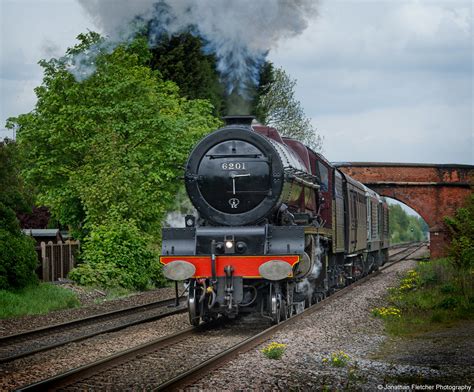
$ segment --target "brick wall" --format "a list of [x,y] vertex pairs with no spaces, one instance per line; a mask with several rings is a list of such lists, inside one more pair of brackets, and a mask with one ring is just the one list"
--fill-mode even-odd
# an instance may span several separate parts
[[401,201],[418,212],[427,223],[430,229],[430,249],[432,257],[440,257],[446,254],[448,240],[445,231],[443,220],[445,216],[453,215],[457,208],[461,207],[472,191],[469,185],[473,183],[474,173],[474,166],[466,165],[425,165],[379,164],[375,163],[359,164],[355,163],[338,166],[342,171],[373,189],[380,194]]

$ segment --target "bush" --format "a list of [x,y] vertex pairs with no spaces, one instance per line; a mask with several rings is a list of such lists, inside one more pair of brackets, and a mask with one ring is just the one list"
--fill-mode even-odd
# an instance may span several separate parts
[[85,285],[108,287],[120,286],[125,288],[141,290],[145,289],[151,285],[163,285],[166,281],[162,274],[157,253],[150,249],[148,236],[140,232],[133,220],[123,220],[117,214],[113,214],[104,224],[91,226],[90,234],[84,239],[81,259],[83,263],[69,273],[69,277],[80,284]]
[[437,259],[430,262],[419,262],[415,270],[410,270],[401,278],[398,286],[388,289],[388,307],[372,309],[372,315],[383,319],[388,332],[393,335],[411,335],[433,329],[433,323],[439,324],[443,323],[448,325],[459,320],[472,320],[474,316],[474,274],[470,274],[461,278],[453,263],[448,259]]
[[38,262],[36,253],[34,247],[34,241],[21,233],[20,229],[13,210],[7,207],[0,201],[0,289],[9,290],[23,288],[29,285],[38,283],[38,279],[35,272]]
[[284,353],[286,348],[286,344],[282,344],[274,342],[272,342],[266,347],[261,350],[261,351],[267,358],[272,359],[281,359]]
[[345,353],[341,350],[342,351],[335,352],[331,354],[330,358],[323,358],[323,363],[325,364],[329,363],[331,366],[336,367],[345,367],[348,363],[350,359],[350,357]]
[[471,194],[467,201],[466,206],[457,210],[454,217],[449,217],[445,218],[445,223],[450,233],[451,241],[449,252],[450,259],[457,273],[458,278],[461,283],[464,295],[467,297],[469,289],[469,278],[472,274],[474,269],[474,194]]

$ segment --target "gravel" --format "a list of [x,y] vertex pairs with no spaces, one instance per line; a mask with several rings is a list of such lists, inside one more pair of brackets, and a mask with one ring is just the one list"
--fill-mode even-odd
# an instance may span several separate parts
[[26,316],[0,320],[0,336],[6,336],[50,325],[69,321],[124,308],[166,299],[174,297],[175,293],[174,288],[164,288],[141,293],[134,294],[127,297],[108,301],[104,301],[104,293],[98,290],[87,291],[77,286],[70,284],[65,284],[61,286],[76,292],[83,307],[55,311],[42,315]]
[[[142,324],[112,333],[100,335],[93,338],[71,344],[4,364],[0,365],[0,391],[13,390],[40,380],[89,363],[126,349],[134,347],[160,337],[188,328],[189,323],[187,314],[180,314],[153,322]],[[174,289],[161,289],[81,308],[58,311],[45,315],[24,317],[2,321],[5,335],[26,330],[88,316],[109,311],[169,298],[174,294]]]
[[[382,321],[371,316],[370,311],[373,307],[383,306],[387,287],[396,285],[400,273],[415,266],[414,260],[400,263],[384,271],[366,284],[356,287],[348,294],[336,299],[311,315],[277,333],[271,340],[288,345],[282,360],[269,360],[259,351],[271,341],[245,353],[186,389],[192,391],[204,390],[229,391],[301,391],[330,390],[377,390],[379,386],[399,385],[406,381],[449,380],[449,369],[397,355],[397,342],[392,342],[385,336]],[[0,368],[0,390],[11,390],[63,372],[126,349],[189,327],[187,315],[183,314],[154,322],[132,327],[122,331],[103,335],[9,363]],[[173,295],[173,289],[151,292],[108,303],[89,307],[57,312],[49,315],[24,318],[1,323],[5,331],[15,331],[15,324],[31,320],[35,326],[45,325],[141,303],[167,298]],[[347,366],[336,368],[324,362],[331,354],[343,350],[350,358]],[[457,350],[462,348],[463,342],[471,342],[472,325],[467,325],[460,333],[463,337]],[[468,363],[468,367],[459,365],[460,371],[452,375],[462,377],[474,372],[473,364]],[[391,354],[384,357],[376,354],[387,344],[391,344]],[[473,359],[474,355],[468,352],[464,357]],[[434,352],[426,350],[424,359]]]
[[116,332],[97,336],[93,338],[63,346],[49,351],[24,358],[3,365],[0,369],[0,390],[13,390],[51,376],[62,373],[70,369],[82,366],[121,351],[131,348],[184,329],[189,328],[187,314],[180,314],[154,322],[139,325]]
[[206,329],[192,334],[177,342],[168,343],[152,351],[140,354],[131,360],[113,367],[63,388],[64,391],[106,390],[111,391],[151,391],[161,384],[198,364],[215,356],[224,350],[256,334],[264,329],[261,325],[247,326],[224,323],[211,329]]
[[[406,381],[409,385],[413,382],[457,381],[460,385],[467,379],[457,378],[460,373],[449,374],[450,368],[441,369],[422,363],[371,359],[377,351],[388,339],[385,335],[382,320],[373,318],[369,312],[373,307],[386,305],[384,298],[389,287],[397,284],[400,274],[416,265],[416,261],[410,260],[393,266],[363,285],[357,287],[347,295],[340,297],[309,316],[275,334],[271,341],[287,344],[286,351],[281,361],[268,359],[260,352],[270,341],[236,358],[224,367],[213,372],[185,390],[192,391],[210,390],[227,391],[288,391],[353,390],[374,391],[400,384]],[[324,360],[330,358],[331,354],[341,350],[349,356],[349,363],[343,367],[334,367]],[[465,375],[474,370],[472,366],[463,373]]]

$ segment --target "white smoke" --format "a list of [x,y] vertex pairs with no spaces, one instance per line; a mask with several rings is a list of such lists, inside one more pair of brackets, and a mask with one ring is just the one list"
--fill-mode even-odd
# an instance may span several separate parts
[[218,60],[218,70],[230,93],[237,89],[244,90],[248,84],[256,84],[258,76],[258,67],[270,49],[275,48],[282,39],[298,35],[306,28],[308,20],[316,15],[317,0],[158,0],[78,0],[97,25],[108,35],[111,40],[118,43],[131,39],[145,27],[149,28],[149,40],[152,45],[165,33],[171,35],[183,32],[190,32],[201,37],[206,44],[206,50],[215,54]]
[[306,297],[311,298],[314,290],[314,288],[311,282],[306,278],[305,277],[302,281],[297,283],[297,286],[296,291]]
[[309,278],[314,279],[318,278],[320,274],[322,266],[321,258],[322,250],[320,246],[320,242],[319,235],[317,235],[316,238],[316,246],[314,247],[313,254],[314,263],[311,272],[309,276]]
[[95,59],[99,52],[98,48],[94,46],[84,52],[75,54],[75,55],[68,58],[67,67],[68,71],[75,77],[76,81],[80,82],[87,79],[94,74],[96,70]]
[[323,252],[323,250],[320,245],[319,234],[315,238],[316,245],[313,248],[313,253],[312,258],[314,261],[314,263],[310,273],[300,282],[297,283],[297,292],[302,293],[307,297],[311,297],[313,293],[314,289],[314,280],[318,278],[321,272],[322,266],[321,256]]

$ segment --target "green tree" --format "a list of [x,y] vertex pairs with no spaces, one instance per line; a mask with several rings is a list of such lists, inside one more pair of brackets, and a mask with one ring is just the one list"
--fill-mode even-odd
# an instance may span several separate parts
[[[140,230],[157,234],[165,212],[172,204],[178,186],[176,179],[190,149],[197,140],[219,124],[211,114],[212,108],[207,101],[182,99],[174,82],[164,81],[157,72],[146,66],[151,58],[144,39],[137,39],[129,47],[121,46],[110,53],[103,49],[102,40],[95,32],[78,36],[80,43],[67,51],[65,58],[40,61],[45,73],[43,84],[36,89],[38,100],[34,111],[9,120],[9,126],[18,125],[18,142],[25,156],[24,174],[27,180],[37,188],[39,203],[50,207],[54,218],[84,234],[84,226],[102,224],[111,209],[118,211],[125,220],[134,219]],[[77,58],[93,51],[98,53],[92,60],[82,58],[83,66],[95,66],[96,72],[82,82],[77,82],[69,70],[71,58]]]
[[23,181],[20,175],[20,158],[17,144],[11,140],[7,139],[2,142],[0,140],[0,203],[3,203],[7,207],[12,209],[15,213],[24,212],[29,212],[32,201],[30,194],[30,190],[26,189]]
[[[269,84],[260,86],[260,90],[261,95],[258,98],[256,113],[258,113],[258,120],[262,123],[277,128],[282,135],[294,138],[302,142],[319,152],[322,148],[322,139],[313,126],[310,119],[306,116],[300,102],[295,97],[295,92],[296,80],[291,78],[282,68],[274,68],[270,70],[264,67],[263,71],[267,78],[270,79]],[[268,75],[269,72],[273,73],[273,77]]]
[[69,277],[83,285],[88,285],[106,287],[114,287],[119,286],[131,289],[144,290],[151,284],[160,285],[166,281],[161,273],[158,254],[150,246],[151,238],[146,234],[140,231],[134,219],[124,220],[118,211],[112,210],[103,224],[95,224],[91,226],[91,230],[84,242],[81,258],[88,262],[81,264],[70,273]]
[[224,114],[225,100],[224,88],[219,79],[219,75],[216,69],[216,59],[214,55],[204,53],[202,40],[198,37],[194,36],[189,33],[182,33],[174,36],[163,35],[156,46],[151,49],[152,56],[150,64],[152,69],[158,70],[162,75],[165,80],[170,80],[176,83],[180,90],[181,95],[190,99],[208,99],[214,107],[214,112],[217,116]]
[[[10,119],[8,125],[18,127],[18,142],[25,159],[23,172],[26,179],[38,192],[38,202],[49,207],[54,219],[71,228],[76,237],[83,239],[83,264],[70,276],[83,283],[117,284],[141,289],[151,281],[159,281],[158,266],[150,246],[151,237],[156,243],[160,236],[161,221],[174,203],[182,167],[192,146],[207,133],[218,126],[219,122],[212,114],[213,107],[207,100],[192,100],[182,97],[175,83],[163,80],[160,73],[149,68],[150,54],[145,39],[137,39],[127,46],[123,45],[110,52],[102,38],[96,32],[79,35],[79,44],[68,50],[65,57],[40,62],[44,69],[43,84],[36,89],[38,100],[33,112]],[[70,70],[83,79],[77,82]]]
[[458,272],[464,294],[467,293],[467,284],[469,280],[469,275],[472,276],[474,268],[474,194],[471,194],[467,201],[465,207],[458,209],[453,217],[445,217],[445,223],[450,233],[451,241],[449,249],[450,260]]
[[259,73],[259,84],[256,91],[252,104],[252,108],[251,113],[253,113],[260,122],[264,123],[267,117],[267,108],[260,104],[262,97],[266,95],[269,91],[272,85],[275,81],[274,71],[274,67],[272,63],[267,61],[262,64]]
[[390,240],[392,244],[414,241],[421,241],[425,239],[428,228],[426,224],[422,218],[410,215],[407,214],[399,204],[390,204],[389,207],[390,233]]
[[37,283],[37,277],[35,271],[38,262],[34,246],[34,241],[21,232],[15,212],[23,212],[27,211],[30,204],[30,200],[26,196],[24,185],[19,174],[17,146],[12,142],[7,141],[5,142],[0,142],[0,289],[10,289],[21,288],[31,284]]

